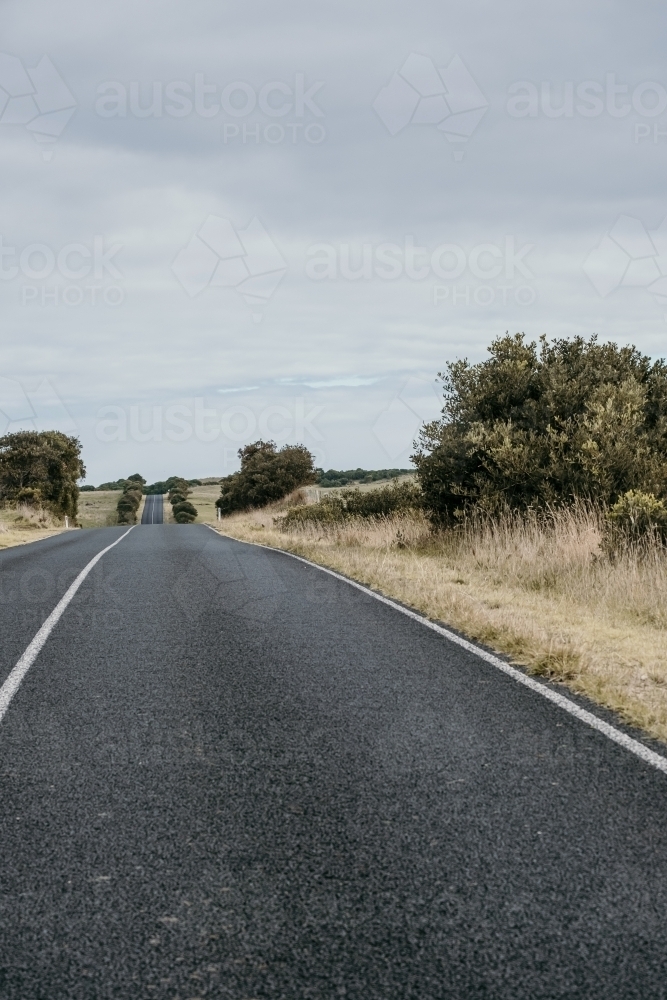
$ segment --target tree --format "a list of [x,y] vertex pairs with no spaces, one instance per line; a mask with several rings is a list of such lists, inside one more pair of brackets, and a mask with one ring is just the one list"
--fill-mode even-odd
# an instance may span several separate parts
[[520,334],[498,338],[489,346],[489,358],[473,366],[466,360],[451,362],[440,376],[444,386],[443,418],[424,425],[414,460],[426,503],[436,521],[447,521],[471,505],[491,510],[504,506],[523,507],[586,498],[611,505],[633,488],[664,497],[667,487],[667,368],[662,360],[653,363],[633,346],[620,347],[614,343],[598,344],[596,337],[553,340],[541,339],[540,348]]
[[77,516],[79,490],[77,481],[85,476],[85,469],[81,457],[81,445],[77,437],[70,437],[58,431],[20,431],[0,437],[0,504],[23,502],[47,509],[59,517],[69,516],[75,521]]
[[285,446],[277,451],[275,442],[259,440],[238,450],[241,463],[241,470],[221,480],[221,496],[215,503],[224,515],[234,511],[265,506],[269,503],[278,501],[298,487],[314,482],[316,478],[312,455],[303,445]]

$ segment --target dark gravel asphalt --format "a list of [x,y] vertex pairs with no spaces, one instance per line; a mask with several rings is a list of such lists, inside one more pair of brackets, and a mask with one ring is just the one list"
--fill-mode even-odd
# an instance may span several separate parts
[[163,499],[162,495],[148,495],[145,499],[144,509],[142,513],[141,524],[163,524]]
[[[475,656],[357,590],[287,556],[219,538],[203,526],[162,525],[149,532],[138,526],[94,568],[38,656],[0,726],[0,997],[4,1000],[65,1000],[231,998],[235,1000],[395,1000],[541,998],[667,998],[667,777]],[[78,571],[125,528],[79,531],[0,554],[1,682]]]

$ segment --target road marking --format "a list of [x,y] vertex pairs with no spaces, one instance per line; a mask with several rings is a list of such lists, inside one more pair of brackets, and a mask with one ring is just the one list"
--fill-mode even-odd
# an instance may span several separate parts
[[78,575],[54,609],[42,625],[16,664],[0,689],[0,723],[4,717],[12,700],[25,676],[43,647],[52,631],[84,580],[103,555],[122,541],[133,528],[129,528],[121,537],[98,553],[91,560]]
[[[432,630],[491,664],[516,681],[529,688],[635,755],[651,766],[667,774],[667,759],[575,703],[565,696],[541,683],[503,660],[423,616],[374,591],[369,588],[334,571],[288,551],[254,542],[241,542],[285,555],[323,572],[357,589]],[[206,524],[216,535],[235,541],[241,540],[225,535]]]

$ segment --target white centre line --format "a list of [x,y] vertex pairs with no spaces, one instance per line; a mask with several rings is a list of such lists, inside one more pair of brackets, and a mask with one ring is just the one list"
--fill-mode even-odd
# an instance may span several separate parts
[[23,679],[34,662],[49,636],[84,580],[103,555],[122,541],[133,528],[129,528],[123,535],[110,545],[97,553],[78,575],[36,634],[10,673],[0,689],[0,723],[4,717]]

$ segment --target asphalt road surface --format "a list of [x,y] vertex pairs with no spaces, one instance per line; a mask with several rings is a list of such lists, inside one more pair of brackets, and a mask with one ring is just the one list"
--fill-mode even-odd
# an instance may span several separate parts
[[[223,539],[203,526],[164,525],[148,533],[137,526],[99,561],[81,586],[26,675],[0,725],[0,997],[4,1000],[101,1000],[108,998],[212,998],[291,1000],[496,1000],[500,998],[667,998],[667,777],[488,663],[371,597],[286,555]],[[72,532],[0,554],[1,684],[78,572],[125,528]]]
[[163,524],[163,495],[148,495],[145,499],[145,505],[142,513],[141,524]]

